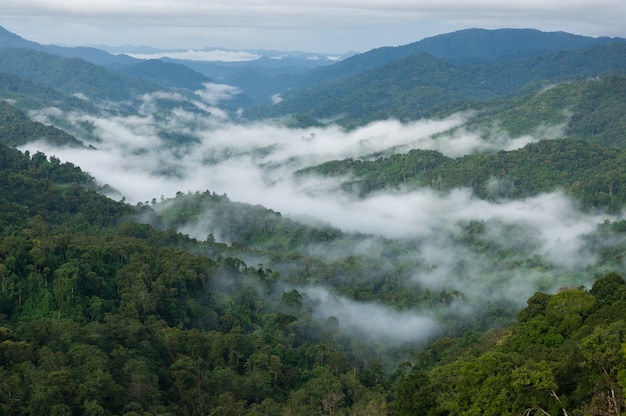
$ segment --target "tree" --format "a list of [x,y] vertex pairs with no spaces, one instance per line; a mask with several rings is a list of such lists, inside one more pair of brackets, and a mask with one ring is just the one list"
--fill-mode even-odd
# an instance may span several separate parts
[[570,334],[581,326],[584,318],[588,316],[594,309],[596,305],[596,301],[594,296],[579,289],[573,289],[561,292],[551,297],[546,307],[546,318],[551,325],[557,327],[565,336]]
[[520,322],[524,322],[529,320],[539,314],[544,315],[545,313],[546,307],[552,296],[541,292],[537,292],[527,300],[527,307],[523,309],[519,312],[517,317]]
[[127,391],[127,402],[135,402],[140,403],[145,410],[152,410],[158,405],[161,393],[158,388],[158,376],[152,370],[148,361],[142,357],[137,358],[132,358],[126,362],[123,368],[124,373],[127,378],[126,393]]
[[418,415],[429,416],[435,414],[436,400],[436,393],[434,390],[429,377],[424,371],[416,369],[411,371],[408,375],[400,379],[394,387],[394,391],[395,395],[392,407],[392,414],[400,416],[405,415]]
[[594,296],[599,307],[606,304],[610,304],[622,298],[626,293],[626,282],[622,276],[615,272],[611,272],[600,278],[595,281],[589,293]]

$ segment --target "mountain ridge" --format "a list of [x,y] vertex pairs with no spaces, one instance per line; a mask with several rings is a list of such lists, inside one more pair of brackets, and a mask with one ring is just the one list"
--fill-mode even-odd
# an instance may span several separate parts
[[[473,28],[429,37],[404,45],[382,47],[351,56],[333,64],[320,66],[312,61],[308,64],[302,59],[296,61],[291,57],[279,60],[262,55],[259,59],[247,62],[207,62],[178,59],[161,59],[183,65],[215,81],[229,84],[237,87],[250,96],[258,103],[269,100],[272,96],[356,75],[405,58],[418,53],[425,53],[461,66],[476,65],[503,60],[518,59],[557,50],[572,50],[610,42],[620,38],[601,37],[597,38],[563,32],[544,32],[534,29],[512,29],[506,28],[493,30]],[[113,54],[94,47],[64,47],[53,45],[43,45],[29,41],[0,27],[0,46],[28,48],[67,58],[77,57],[97,65],[120,71],[139,71],[127,68],[142,61],[123,54]],[[164,66],[163,80],[171,82],[171,78]],[[179,76],[183,78],[189,76],[183,70]],[[154,72],[145,78],[155,78]]]
[[[568,49],[578,49],[600,43],[606,43],[616,38],[602,37],[596,38],[562,32],[544,32],[534,29],[496,29],[492,30],[473,28],[432,36],[405,45],[380,47],[348,58],[330,67],[312,71],[311,75],[302,81],[302,86],[306,86],[316,83],[328,81],[359,73],[409,56],[420,52],[424,52],[435,57],[447,59],[459,64],[466,58],[465,64],[474,64],[492,60],[499,60],[504,57],[517,58],[521,56],[532,56],[550,51]],[[468,37],[473,38],[469,42]],[[503,40],[502,34],[506,35]]]
[[314,119],[327,119],[340,114],[344,120],[338,121],[344,125],[359,125],[378,119],[396,118],[402,120],[413,120],[455,108],[462,109],[466,104],[500,98],[520,92],[525,88],[540,88],[550,83],[557,83],[571,79],[592,77],[613,72],[618,73],[626,71],[626,40],[617,40],[581,49],[560,50],[541,55],[512,60],[496,61],[479,65],[463,66],[423,53],[417,54],[338,80],[317,84],[307,89],[291,91],[279,104],[267,104],[250,109],[246,112],[251,118],[276,117],[303,114]]

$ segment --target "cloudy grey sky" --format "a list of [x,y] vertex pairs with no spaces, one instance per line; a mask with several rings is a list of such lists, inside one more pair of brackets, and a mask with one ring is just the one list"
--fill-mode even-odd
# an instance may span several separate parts
[[0,25],[24,38],[46,44],[65,44],[146,45],[161,48],[192,48],[215,47],[242,49],[300,50],[309,52],[340,53],[351,51],[363,51],[382,46],[396,46],[419,40],[425,37],[471,27],[494,28],[534,28],[546,31],[563,31],[592,36],[626,36],[626,2],[622,0],[470,0],[275,0],[271,2],[263,0],[1,0],[2,15]]

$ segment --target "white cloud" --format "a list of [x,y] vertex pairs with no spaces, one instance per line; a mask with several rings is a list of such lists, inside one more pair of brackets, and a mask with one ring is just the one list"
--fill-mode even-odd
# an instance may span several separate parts
[[231,98],[240,93],[240,90],[235,87],[229,85],[210,83],[204,83],[204,89],[196,91],[196,95],[200,96],[204,101],[213,106],[217,106],[220,102],[231,99]]
[[58,118],[64,115],[63,111],[58,108],[54,107],[48,107],[37,110],[29,112],[29,116],[36,121],[42,122],[46,123],[49,118]]
[[278,104],[282,102],[284,100],[281,94],[274,94],[273,96],[272,94],[271,100],[273,104]]
[[395,311],[384,305],[371,302],[357,302],[344,297],[332,294],[327,289],[320,287],[307,287],[302,289],[313,302],[319,304],[314,309],[314,314],[318,319],[325,320],[331,317],[338,318],[340,330],[370,341],[383,342],[390,344],[425,341],[434,336],[442,328],[438,322],[425,314],[414,311]]
[[261,55],[256,54],[244,51],[229,51],[216,49],[214,50],[197,50],[177,51],[165,52],[150,54],[127,54],[133,57],[140,59],[156,59],[165,58],[214,62],[212,61],[231,62],[252,61],[261,58]]

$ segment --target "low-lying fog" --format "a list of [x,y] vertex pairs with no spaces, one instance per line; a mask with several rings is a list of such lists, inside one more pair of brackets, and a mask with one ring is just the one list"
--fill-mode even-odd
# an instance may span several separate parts
[[[294,181],[290,173],[302,168],[337,159],[366,157],[374,152],[405,152],[412,148],[433,149],[452,157],[479,151],[512,150],[546,136],[507,137],[467,131],[463,127],[471,113],[457,114],[442,120],[426,120],[404,124],[393,120],[376,122],[352,131],[346,131],[336,126],[320,128],[292,129],[270,123],[238,124],[229,120],[227,115],[215,107],[220,99],[232,95],[233,91],[213,86],[204,92],[202,108],[211,112],[210,116],[185,111],[182,105],[165,115],[153,113],[155,103],[163,99],[183,102],[180,96],[163,94],[146,96],[141,111],[135,116],[94,117],[81,114],[64,114],[48,109],[30,114],[37,120],[49,122],[51,115],[69,120],[76,128],[74,134],[97,149],[58,148],[43,142],[30,143],[22,150],[41,151],[77,165],[103,183],[114,187],[130,204],[172,197],[178,192],[208,191],[227,195],[231,200],[262,205],[295,219],[328,224],[347,232],[356,231],[394,239],[407,238],[421,241],[419,255],[432,266],[428,272],[418,271],[414,277],[416,284],[437,289],[444,287],[459,290],[476,299],[486,295],[480,277],[490,272],[484,263],[475,262],[469,280],[456,281],[452,264],[467,253],[453,239],[462,230],[459,224],[474,220],[490,222],[489,237],[497,241],[506,226],[519,227],[527,256],[537,255],[564,270],[581,269],[594,262],[593,254],[582,250],[583,238],[609,215],[584,214],[562,193],[556,192],[521,200],[489,202],[474,198],[469,190],[462,188],[443,194],[428,189],[382,192],[360,199],[341,192],[337,180],[317,177]],[[317,314],[337,316],[342,326],[367,327],[369,332],[383,337],[401,321],[402,341],[419,339],[432,332],[432,322],[424,311],[391,313],[378,304],[358,303],[332,296],[323,288],[309,288],[309,296],[317,296],[325,306]],[[555,288],[566,283],[551,275],[502,277],[498,296],[521,308],[528,297],[549,279],[556,278],[548,287]],[[164,132],[190,138],[184,145],[177,145],[162,138]],[[79,136],[85,121],[93,127],[91,138]],[[199,228],[195,237],[204,238],[208,230]],[[587,277],[575,283],[590,285],[591,275]],[[516,241],[499,241],[505,245]]]

